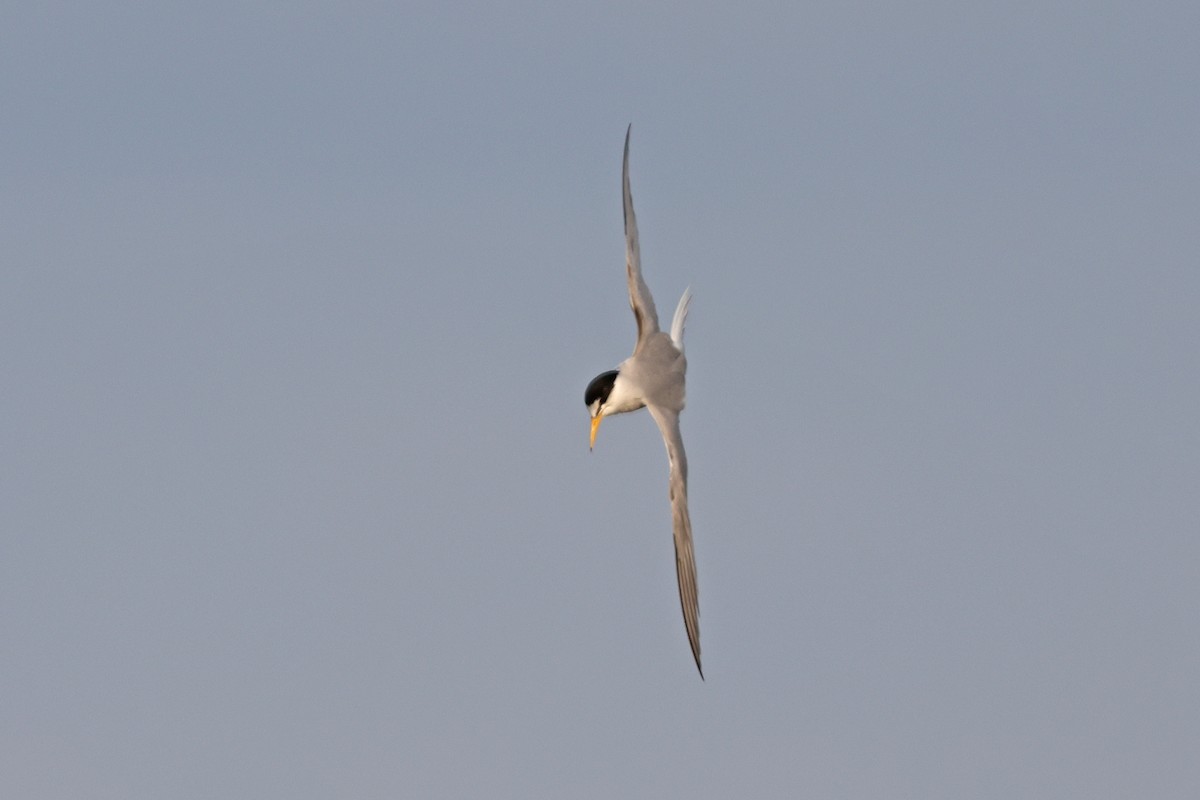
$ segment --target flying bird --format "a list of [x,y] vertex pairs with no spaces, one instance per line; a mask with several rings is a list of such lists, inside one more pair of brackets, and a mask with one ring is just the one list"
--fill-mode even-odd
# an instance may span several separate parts
[[680,430],[679,416],[685,405],[685,384],[686,362],[683,340],[685,323],[691,298],[690,290],[685,290],[675,311],[669,335],[660,330],[655,304],[642,275],[637,224],[631,194],[629,174],[629,128],[625,140],[622,176],[624,220],[626,240],[626,272],[631,307],[637,324],[637,338],[633,354],[615,369],[600,374],[589,383],[585,392],[585,402],[591,415],[590,450],[594,445],[597,432],[603,417],[647,408],[664,438],[669,464],[669,498],[671,503],[678,586],[685,627],[694,659],[702,679],[697,585],[691,526],[687,501],[687,461]]

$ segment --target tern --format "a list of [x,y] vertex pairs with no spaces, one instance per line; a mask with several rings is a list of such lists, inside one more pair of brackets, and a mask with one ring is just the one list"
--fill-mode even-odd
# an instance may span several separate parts
[[597,431],[604,417],[646,408],[658,426],[665,442],[669,465],[669,497],[671,505],[678,586],[686,632],[695,662],[702,679],[697,582],[687,491],[687,461],[680,430],[679,417],[685,405],[685,383],[686,363],[683,340],[685,323],[691,298],[690,289],[685,291],[675,311],[669,335],[660,330],[655,304],[642,275],[638,231],[631,194],[629,174],[629,149],[630,125],[625,140],[622,175],[623,212],[626,241],[626,272],[631,307],[637,324],[637,338],[633,354],[615,369],[600,374],[590,382],[585,391],[585,403],[591,416],[590,449],[594,447]]

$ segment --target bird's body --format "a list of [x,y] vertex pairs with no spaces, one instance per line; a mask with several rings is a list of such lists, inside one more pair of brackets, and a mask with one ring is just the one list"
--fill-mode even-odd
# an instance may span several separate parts
[[693,655],[702,678],[698,621],[699,614],[691,526],[687,503],[687,462],[679,427],[679,416],[686,402],[686,358],[683,351],[683,335],[691,294],[686,290],[675,312],[670,334],[660,330],[654,302],[641,273],[639,241],[629,181],[629,134],[627,130],[623,163],[623,196],[630,303],[638,326],[638,335],[633,354],[615,369],[598,375],[587,387],[585,400],[592,418],[591,441],[593,445],[600,422],[606,416],[647,408],[663,435],[670,467],[669,482],[678,583],[685,626]]
[[636,410],[644,406],[654,405],[677,412],[683,411],[686,402],[685,389],[686,358],[665,333],[659,332],[648,337],[639,353],[623,362],[618,369],[616,382],[607,404],[612,410],[608,413],[618,413]]

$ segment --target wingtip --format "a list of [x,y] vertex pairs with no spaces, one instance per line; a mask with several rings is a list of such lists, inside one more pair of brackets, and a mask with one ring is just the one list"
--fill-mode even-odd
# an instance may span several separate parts
[[629,233],[629,220],[632,210],[632,203],[629,173],[629,164],[630,142],[631,122],[626,133],[623,153],[622,170],[622,204],[623,220],[627,237]]

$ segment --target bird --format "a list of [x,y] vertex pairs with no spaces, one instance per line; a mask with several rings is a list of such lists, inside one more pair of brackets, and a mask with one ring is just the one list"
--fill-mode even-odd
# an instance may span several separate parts
[[702,680],[697,582],[691,523],[688,508],[688,464],[681,434],[679,417],[685,406],[685,378],[687,365],[683,341],[685,324],[692,296],[690,287],[685,290],[676,308],[669,334],[661,330],[654,301],[642,274],[638,231],[630,187],[629,162],[630,125],[626,132],[622,173],[623,214],[626,243],[626,272],[630,303],[637,326],[637,338],[633,353],[615,369],[601,373],[587,385],[584,400],[591,417],[589,451],[594,448],[598,428],[605,417],[646,408],[657,425],[664,440],[669,464],[668,495],[671,506],[678,587],[684,623],[691,651]]

